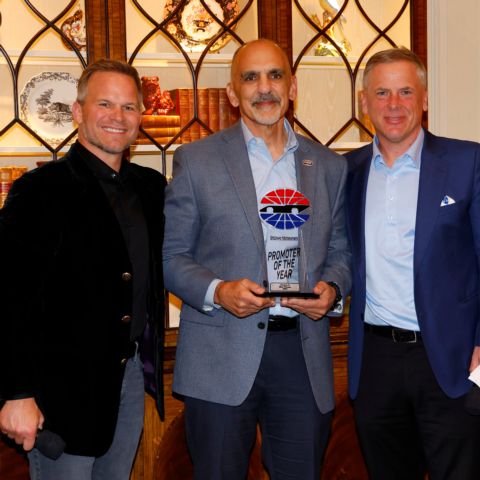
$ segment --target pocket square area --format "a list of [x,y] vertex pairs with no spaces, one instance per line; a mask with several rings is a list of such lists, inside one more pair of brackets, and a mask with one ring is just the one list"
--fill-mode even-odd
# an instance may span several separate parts
[[441,207],[448,206],[446,205],[451,205],[456,203],[454,199],[447,195],[445,195],[442,200],[440,204]]

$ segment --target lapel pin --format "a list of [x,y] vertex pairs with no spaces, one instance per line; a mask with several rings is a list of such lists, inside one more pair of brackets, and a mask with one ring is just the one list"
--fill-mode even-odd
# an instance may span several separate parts
[[310,167],[313,166],[313,161],[309,159],[304,159],[303,161],[303,165],[306,167]]

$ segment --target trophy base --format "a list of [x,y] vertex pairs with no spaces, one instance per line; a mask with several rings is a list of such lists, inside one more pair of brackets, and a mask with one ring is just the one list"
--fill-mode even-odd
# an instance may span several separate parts
[[258,296],[264,298],[286,297],[295,298],[304,298],[308,299],[309,298],[314,299],[319,298],[319,295],[312,292],[289,291],[267,291],[261,294],[255,294]]

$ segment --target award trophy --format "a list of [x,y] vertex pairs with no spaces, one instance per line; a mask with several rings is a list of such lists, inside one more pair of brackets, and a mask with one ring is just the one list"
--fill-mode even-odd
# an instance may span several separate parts
[[265,297],[293,297],[314,298],[319,296],[311,292],[301,291],[301,285],[308,285],[307,278],[300,279],[301,273],[305,277],[307,270],[302,230],[305,223],[309,221],[310,215],[310,202],[302,193],[290,188],[281,188],[270,191],[262,198],[259,213],[266,229],[266,245],[268,280],[268,291],[261,295]]

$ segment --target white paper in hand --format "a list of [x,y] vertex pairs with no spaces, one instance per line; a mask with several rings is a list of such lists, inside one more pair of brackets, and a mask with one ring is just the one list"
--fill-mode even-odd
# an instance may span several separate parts
[[480,387],[480,366],[479,366],[473,370],[468,378],[474,383],[478,386]]

